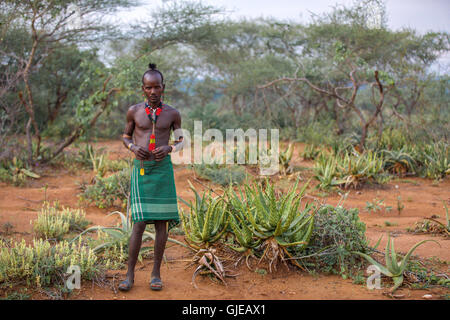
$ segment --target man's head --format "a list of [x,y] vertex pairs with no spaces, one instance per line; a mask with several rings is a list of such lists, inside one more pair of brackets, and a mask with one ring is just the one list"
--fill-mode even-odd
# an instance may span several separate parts
[[142,78],[142,89],[147,99],[152,106],[157,106],[161,100],[161,97],[164,91],[165,85],[163,82],[164,80],[162,73],[157,69],[155,64],[150,63],[149,68],[144,74]]

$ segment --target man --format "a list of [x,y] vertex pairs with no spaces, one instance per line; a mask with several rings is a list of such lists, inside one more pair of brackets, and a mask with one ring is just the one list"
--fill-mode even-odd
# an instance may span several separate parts
[[180,135],[173,146],[169,146],[170,130],[176,130],[181,128],[181,115],[175,108],[161,102],[165,87],[163,74],[157,69],[155,64],[150,64],[148,69],[142,77],[142,88],[146,101],[132,106],[128,110],[126,118],[126,125],[123,136],[123,141],[126,147],[134,153],[136,157],[134,161],[131,177],[130,206],[133,224],[132,234],[129,241],[129,249],[128,268],[126,279],[119,284],[119,291],[129,291],[134,283],[134,274],[135,266],[141,246],[142,236],[147,224],[154,223],[156,232],[154,248],[154,262],[150,284],[151,290],[162,290],[162,283],[160,273],[160,268],[168,235],[168,230],[179,223],[176,193],[173,170],[170,153],[181,150],[184,138]]

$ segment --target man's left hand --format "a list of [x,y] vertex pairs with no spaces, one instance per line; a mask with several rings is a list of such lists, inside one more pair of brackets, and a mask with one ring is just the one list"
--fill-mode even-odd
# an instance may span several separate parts
[[155,160],[158,161],[160,161],[164,159],[171,150],[173,148],[170,146],[161,146],[157,148],[156,148],[152,151],[155,156]]

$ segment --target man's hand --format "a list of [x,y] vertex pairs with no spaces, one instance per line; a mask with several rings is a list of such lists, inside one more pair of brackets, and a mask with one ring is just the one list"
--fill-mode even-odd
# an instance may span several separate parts
[[155,156],[155,160],[158,161],[159,161],[163,160],[172,149],[172,147],[170,146],[160,146],[152,151]]
[[150,152],[144,148],[140,146],[134,145],[131,146],[131,151],[135,154],[138,160],[142,160],[147,159],[150,157]]

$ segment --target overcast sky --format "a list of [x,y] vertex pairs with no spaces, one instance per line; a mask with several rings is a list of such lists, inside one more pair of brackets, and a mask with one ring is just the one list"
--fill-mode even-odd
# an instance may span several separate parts
[[[351,5],[354,0],[202,0],[206,3],[224,8],[229,11],[228,15],[232,18],[247,17],[251,18],[262,17],[273,17],[281,19],[292,19],[305,22],[309,20],[312,12],[316,14],[331,11],[333,6],[337,4]],[[436,31],[445,31],[450,32],[450,0],[385,0],[389,27],[393,29],[399,29],[403,27],[410,27],[423,33],[431,30]],[[144,4],[142,7],[122,13],[120,17],[125,20],[132,18],[145,18],[147,9],[151,10],[162,4],[164,0],[140,0]]]

